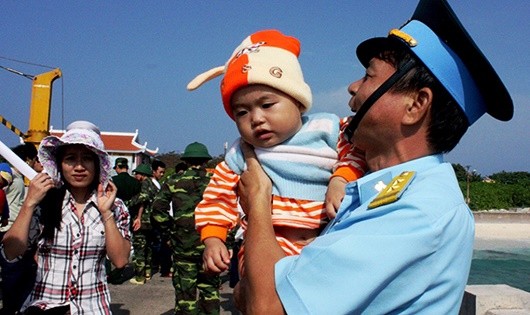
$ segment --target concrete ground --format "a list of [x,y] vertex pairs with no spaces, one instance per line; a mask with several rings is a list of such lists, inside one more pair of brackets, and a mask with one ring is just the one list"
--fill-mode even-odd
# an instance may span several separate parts
[[[155,274],[151,280],[146,284],[142,285],[134,285],[126,281],[122,284],[109,284],[112,299],[111,307],[114,315],[168,315],[173,314],[174,302],[174,293],[170,278],[161,278],[159,274]],[[530,248],[530,212],[523,218],[519,218],[516,220],[508,220],[503,217],[501,218],[494,214],[481,214],[480,217],[476,217],[476,222],[475,249],[514,248]],[[228,286],[228,282],[224,281],[221,287],[221,315],[230,315],[240,314],[235,308],[232,299],[232,289]],[[0,314],[2,309],[1,300],[1,289],[0,292]]]
[[[174,291],[170,278],[162,278],[158,272],[145,285],[136,285],[132,284],[127,280],[121,284],[109,284],[111,299],[111,309],[114,315],[173,315],[175,302]],[[221,315],[235,315],[240,314],[236,309],[231,298],[232,294],[232,290],[228,284],[227,276],[224,276],[222,285],[220,290],[221,298]],[[2,293],[0,288],[0,315],[4,314],[2,304]]]
[[[174,304],[175,303],[174,292],[171,282],[171,278],[162,278],[157,272],[150,281],[143,285],[135,285],[126,280],[123,284],[110,284],[111,300],[111,307],[113,314],[118,315],[169,315],[173,314]],[[223,277],[226,281],[223,282],[220,292],[221,296],[221,315],[233,315],[240,314],[236,309],[232,301],[232,290],[228,285],[227,280]]]

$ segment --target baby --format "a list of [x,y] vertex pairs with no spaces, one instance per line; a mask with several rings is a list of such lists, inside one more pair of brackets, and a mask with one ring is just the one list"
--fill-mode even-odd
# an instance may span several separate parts
[[[287,255],[295,255],[316,236],[334,214],[343,196],[346,183],[362,176],[366,167],[363,155],[355,151],[343,132],[350,118],[339,119],[336,115],[327,113],[305,114],[312,106],[312,95],[309,86],[305,83],[299,62],[300,44],[296,38],[287,36],[275,30],[263,30],[255,33],[246,38],[235,50],[225,66],[215,68],[198,76],[188,84],[188,90],[194,90],[204,83],[224,73],[221,85],[222,100],[226,112],[235,122],[242,140],[252,145],[261,164],[273,182],[272,218],[277,240]],[[245,167],[239,138],[227,152],[224,161],[218,164],[198,206],[195,211],[196,226],[206,247],[203,257],[205,269],[220,273],[228,268],[230,255],[224,243],[228,232],[239,224],[245,229],[245,222],[238,211],[237,182]],[[245,249],[242,245],[241,258]]]

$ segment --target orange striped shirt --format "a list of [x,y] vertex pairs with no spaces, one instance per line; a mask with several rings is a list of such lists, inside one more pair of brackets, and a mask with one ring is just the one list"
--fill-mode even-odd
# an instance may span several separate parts
[[[239,175],[232,171],[224,161],[217,165],[208,185],[203,194],[203,198],[195,210],[195,219],[196,227],[201,235],[201,240],[210,237],[218,237],[225,242],[229,230],[233,229],[239,224],[244,225],[240,220],[242,214],[238,208],[237,186],[239,179]],[[272,207],[272,221],[274,226],[281,226],[306,229],[321,229],[327,222],[324,201],[303,200],[278,196],[273,196]],[[364,174],[366,166],[362,153],[358,152],[345,137],[343,131],[350,119],[348,117],[341,120],[340,134],[337,144],[338,159],[332,176],[340,176],[349,181],[355,180]],[[284,239],[278,239],[281,246],[287,253],[297,254],[293,249],[293,245]]]

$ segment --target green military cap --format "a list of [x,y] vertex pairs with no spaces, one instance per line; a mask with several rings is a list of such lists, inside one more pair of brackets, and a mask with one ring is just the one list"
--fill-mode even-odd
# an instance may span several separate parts
[[150,165],[148,164],[141,164],[133,170],[133,173],[136,173],[148,176],[152,176],[152,169]]
[[128,167],[128,160],[126,158],[120,157],[115,160],[115,163],[114,168],[119,167],[117,166],[122,167]]
[[207,148],[204,144],[197,142],[195,142],[190,144],[186,147],[184,152],[182,156],[181,157],[182,160],[191,159],[208,159],[208,160],[212,158],[208,152]]

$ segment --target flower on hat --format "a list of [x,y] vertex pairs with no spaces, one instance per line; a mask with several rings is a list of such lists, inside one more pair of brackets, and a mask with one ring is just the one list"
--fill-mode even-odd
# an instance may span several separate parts
[[103,142],[100,136],[99,128],[89,122],[83,121],[77,121],[72,123],[68,126],[66,131],[61,137],[51,136],[45,137],[41,142],[38,152],[38,157],[43,167],[45,173],[49,175],[57,186],[62,186],[62,180],[56,158],[57,151],[59,147],[67,145],[82,144],[97,155],[99,159],[100,176],[99,181],[105,187],[109,180],[111,168],[111,162],[107,152],[105,150]]

